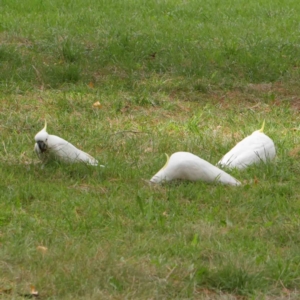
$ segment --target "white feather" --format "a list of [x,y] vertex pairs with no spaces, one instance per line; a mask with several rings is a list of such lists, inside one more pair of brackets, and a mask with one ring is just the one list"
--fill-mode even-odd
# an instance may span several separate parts
[[236,185],[240,185],[241,183],[233,177],[227,173],[206,161],[195,155],[191,153],[187,152],[177,152],[173,154],[168,159],[166,165],[157,173],[152,177],[150,181],[154,183],[159,183],[165,181],[169,181],[177,179],[187,180],[192,181],[197,181],[199,180],[207,182],[219,182],[223,184]]
[[223,167],[242,169],[246,168],[250,165],[255,164],[262,162],[266,162],[274,158],[276,154],[275,145],[271,138],[270,138],[262,132],[264,127],[264,123],[261,130],[254,131],[250,136],[248,136],[241,141],[225,155],[217,164]]
[[[71,163],[79,162],[83,162],[94,166],[98,166],[98,161],[87,153],[84,152],[78,149],[73,145],[67,141],[57,136],[53,135],[49,135],[46,130],[46,122],[44,127],[41,131],[36,134],[35,139],[36,143],[34,149],[39,158],[43,161],[45,161],[49,159],[54,158],[61,161]],[[42,151],[39,146],[39,142],[45,143],[45,151]]]

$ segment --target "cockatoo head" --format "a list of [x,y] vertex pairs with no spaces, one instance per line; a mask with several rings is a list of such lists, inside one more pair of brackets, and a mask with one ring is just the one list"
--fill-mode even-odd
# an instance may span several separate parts
[[153,176],[150,180],[150,182],[154,183],[158,183],[169,179],[167,177],[166,169],[169,163],[169,159],[170,159],[168,155],[166,154],[165,153],[167,160],[165,164],[162,169]]
[[47,126],[47,122],[45,120],[45,125],[43,129],[35,135],[35,141],[37,145],[38,149],[42,153],[46,151],[48,147],[48,136],[49,136],[46,130]]

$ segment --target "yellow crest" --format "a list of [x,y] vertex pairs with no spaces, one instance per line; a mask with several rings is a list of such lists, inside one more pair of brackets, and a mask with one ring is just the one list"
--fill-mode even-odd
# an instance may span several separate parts
[[170,156],[169,158],[168,154],[165,153],[167,160],[165,164],[161,170],[165,169],[167,166],[169,162]]
[[264,119],[261,129],[259,130],[262,134],[263,133],[265,125],[265,121]]
[[46,132],[47,126],[47,122],[45,118],[45,124],[43,130],[45,130]]

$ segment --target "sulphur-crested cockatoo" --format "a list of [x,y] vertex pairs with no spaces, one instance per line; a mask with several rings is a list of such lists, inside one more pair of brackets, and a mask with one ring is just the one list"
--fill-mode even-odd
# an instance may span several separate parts
[[187,152],[176,152],[169,157],[167,155],[167,161],[164,167],[150,179],[150,182],[155,183],[159,183],[165,181],[169,181],[177,179],[196,181],[200,180],[207,182],[219,182],[223,184],[234,185],[240,185],[241,183],[233,177],[222,170],[213,165],[197,156],[191,153]]
[[56,159],[60,161],[71,163],[79,162],[83,162],[94,166],[98,166],[98,161],[94,158],[88,154],[78,149],[67,141],[57,136],[48,134],[46,130],[47,126],[46,120],[45,125],[43,129],[35,135],[35,144],[34,149],[39,158],[44,162],[52,158]]
[[261,129],[253,132],[250,136],[248,136],[241,141],[233,148],[219,161],[217,165],[224,167],[232,168],[243,169],[247,167],[252,164],[256,164],[262,161],[265,162],[274,158],[276,154],[275,146],[273,140],[263,133],[265,122],[264,121]]

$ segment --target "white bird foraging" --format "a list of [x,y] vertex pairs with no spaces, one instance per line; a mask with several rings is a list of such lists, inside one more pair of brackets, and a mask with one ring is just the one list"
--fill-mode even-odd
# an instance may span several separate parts
[[45,120],[45,125],[43,129],[35,135],[35,144],[34,149],[39,158],[44,162],[51,158],[56,159],[63,162],[72,163],[83,162],[90,165],[97,166],[99,162],[94,158],[88,154],[78,149],[67,141],[57,136],[48,134],[46,130],[47,128],[47,124]]
[[230,175],[222,170],[197,156],[191,153],[187,152],[177,152],[173,154],[169,158],[167,154],[167,161],[164,167],[157,173],[151,178],[150,182],[155,183],[159,183],[165,181],[169,181],[179,179],[192,181],[196,181],[200,180],[206,182],[219,182],[219,183],[237,186],[241,184],[240,182]]
[[233,148],[219,161],[217,165],[224,167],[242,169],[247,168],[248,166],[262,162],[266,162],[274,158],[276,154],[275,145],[271,138],[264,134],[263,132],[265,124],[265,121],[264,121],[261,129],[253,132],[253,133],[245,138],[241,141]]

